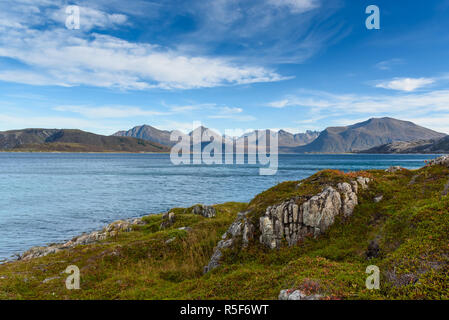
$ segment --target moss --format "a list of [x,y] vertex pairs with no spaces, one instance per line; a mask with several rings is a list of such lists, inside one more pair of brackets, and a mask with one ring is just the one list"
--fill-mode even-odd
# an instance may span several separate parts
[[[231,203],[216,205],[217,217],[207,218],[191,213],[191,208],[174,208],[175,224],[161,231],[162,215],[152,215],[144,218],[146,224],[137,226],[131,231],[92,245],[78,247],[29,261],[18,261],[0,265],[0,299],[276,299],[281,289],[298,289],[323,295],[327,299],[449,299],[449,197],[441,194],[449,176],[449,168],[435,166],[413,171],[404,170],[393,173],[378,170],[350,173],[328,170],[320,172],[305,180],[284,182],[256,196],[249,204]],[[251,219],[256,219],[265,211],[266,207],[294,197],[305,198],[321,191],[325,186],[351,180],[360,175],[374,178],[368,190],[359,193],[359,203],[350,219],[338,219],[328,231],[317,239],[307,238],[297,246],[271,250],[264,247],[255,238],[245,250],[238,245],[224,251],[221,267],[203,275],[203,268],[208,262],[218,241],[240,211],[251,210]],[[64,289],[65,275],[60,273],[73,263],[81,269],[81,290],[71,291]],[[381,273],[381,290],[365,289],[366,267],[373,264],[379,266]],[[371,240],[379,243],[379,254],[371,260],[367,258],[366,251]],[[372,200],[379,195],[383,195],[383,200],[377,203]],[[182,227],[190,227],[192,231],[178,230]],[[44,283],[43,279],[59,277]]]

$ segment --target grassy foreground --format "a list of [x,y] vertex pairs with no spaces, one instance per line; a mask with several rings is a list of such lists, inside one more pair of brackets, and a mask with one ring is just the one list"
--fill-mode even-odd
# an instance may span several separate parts
[[[28,261],[17,261],[0,265],[0,299],[277,299],[280,289],[298,288],[308,293],[320,293],[327,299],[449,299],[449,196],[445,191],[449,178],[449,168],[437,165],[412,171],[403,170],[393,173],[378,170],[350,173],[328,170],[320,172],[303,181],[284,182],[258,195],[249,203],[228,203],[216,205],[217,217],[205,218],[184,209],[173,209],[177,220],[169,229],[159,230],[163,215],[151,215],[144,218],[147,224],[134,226],[133,231],[120,233],[99,243],[78,247]],[[218,241],[240,211],[251,210],[250,218],[255,222],[268,206],[296,196],[309,196],[321,191],[325,185],[348,180],[361,175],[373,178],[370,188],[359,193],[359,204],[349,220],[336,222],[326,234],[316,239],[310,238],[296,246],[271,251],[260,244],[257,235],[246,249],[236,246],[225,251],[221,267],[203,275],[203,268],[208,262]],[[68,265],[77,265],[81,271],[81,290],[69,290],[65,289],[65,279],[68,275],[63,272]],[[377,265],[381,271],[380,290],[368,290],[365,286],[367,265]],[[367,250],[372,241],[379,245],[375,257],[367,259]],[[372,200],[381,194],[383,198],[379,203]],[[191,227],[189,231],[179,230],[180,227]]]

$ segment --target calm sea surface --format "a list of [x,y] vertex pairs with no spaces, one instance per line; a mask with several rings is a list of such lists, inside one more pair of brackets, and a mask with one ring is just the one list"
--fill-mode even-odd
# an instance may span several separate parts
[[191,165],[175,166],[171,164],[168,154],[52,154],[30,153],[0,153],[0,260],[21,252],[33,246],[62,241],[84,232],[100,229],[106,224],[118,219],[142,216],[151,213],[159,213],[173,207],[186,207],[197,203],[212,204],[230,201],[248,201],[258,193],[282,181],[303,179],[322,169],[331,168],[347,171],[374,168],[386,168],[392,165],[398,165],[409,168],[417,168],[424,165],[424,160],[436,157],[436,155],[280,155],[278,173],[274,176],[258,176],[258,166],[242,165]]

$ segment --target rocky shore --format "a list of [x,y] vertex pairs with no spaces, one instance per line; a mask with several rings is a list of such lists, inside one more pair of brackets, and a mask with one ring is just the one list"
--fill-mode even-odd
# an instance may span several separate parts
[[110,224],[101,230],[83,234],[63,243],[52,244],[48,246],[39,246],[31,248],[18,256],[18,260],[29,260],[35,258],[44,256],[81,245],[86,245],[103,240],[116,235],[120,232],[127,232],[131,231],[134,225],[146,224],[141,218],[134,218],[136,219],[120,220],[116,221]]
[[[370,170],[355,172],[344,172],[336,170],[323,170],[301,181],[285,181],[257,195],[248,203],[229,202],[212,206],[196,205],[189,208],[175,208],[160,214],[152,214],[142,218],[116,221],[101,230],[81,235],[63,243],[33,248],[21,254],[19,260],[0,264],[0,299],[272,299],[295,300],[348,299],[448,299],[447,268],[449,264],[449,217],[448,213],[449,175],[449,157],[445,156],[430,161],[420,169],[410,170],[395,166],[384,170]],[[70,265],[76,265],[81,273],[81,290],[67,290],[64,281],[63,271]],[[381,290],[366,290],[367,267],[373,265],[379,268]]]
[[[58,243],[45,246],[39,246],[31,248],[18,256],[17,260],[29,260],[31,259],[45,256],[49,254],[56,253],[62,250],[66,250],[81,245],[87,245],[116,236],[120,232],[128,232],[132,231],[134,226],[139,225],[145,225],[146,223],[143,218],[135,218],[133,219],[119,220],[111,223],[101,230],[83,234],[75,237],[64,243]],[[214,217],[216,213],[215,209],[211,206],[208,206],[199,204],[192,207],[191,212],[209,218]],[[171,226],[175,220],[175,216],[173,212],[162,213],[163,221],[159,229],[163,229]]]

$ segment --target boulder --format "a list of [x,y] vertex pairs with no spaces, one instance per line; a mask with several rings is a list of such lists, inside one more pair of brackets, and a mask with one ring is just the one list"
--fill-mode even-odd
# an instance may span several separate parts
[[392,166],[388,168],[384,171],[390,173],[394,173],[405,169],[399,166]]
[[301,197],[296,197],[273,206],[267,207],[265,214],[259,220],[259,229],[261,234],[259,240],[263,244],[272,249],[279,248],[284,239],[290,247],[302,240],[307,236],[311,235],[317,237],[325,232],[334,222],[336,216],[341,215],[345,218],[349,218],[353,213],[358,201],[357,194],[360,186],[362,190],[367,189],[371,179],[363,177],[358,177],[356,181],[338,183],[336,187],[328,186],[320,193],[307,199],[300,204]]
[[357,182],[362,188],[364,190],[368,188],[368,184],[370,183],[370,179],[365,177],[357,177]]
[[193,207],[192,212],[194,214],[202,215],[203,216],[207,218],[211,218],[216,216],[216,211],[214,207],[212,206],[201,205],[197,205]]
[[318,294],[307,295],[303,292],[301,290],[297,290],[288,289],[284,290],[281,290],[279,295],[278,298],[280,300],[319,300],[323,297],[322,296]]
[[383,200],[383,195],[380,195],[378,196],[373,199],[375,203],[378,203]]
[[241,238],[243,246],[245,248],[253,237],[254,227],[249,221],[246,216],[250,212],[239,212],[234,222],[230,226],[226,232],[222,235],[221,239],[218,243],[210,260],[207,266],[204,267],[204,274],[219,266],[219,262],[222,256],[222,250],[230,247]]
[[175,215],[173,212],[167,212],[162,215],[162,222],[160,226],[160,229],[164,229],[168,228],[174,224],[175,220],[176,220]]
[[427,161],[427,165],[426,166],[440,165],[444,166],[449,167],[449,155],[443,155],[445,156],[441,156],[435,159],[433,159],[429,161]]

